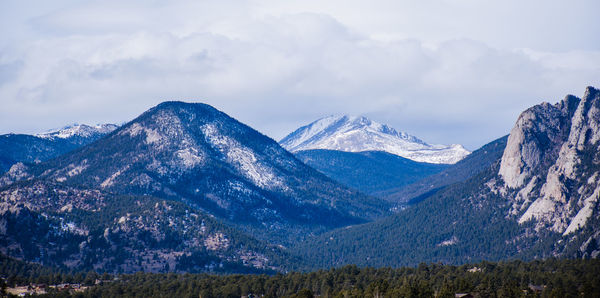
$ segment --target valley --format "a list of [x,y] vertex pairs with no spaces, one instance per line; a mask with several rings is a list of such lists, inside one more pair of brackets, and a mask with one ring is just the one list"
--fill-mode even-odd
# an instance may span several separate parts
[[[579,259],[597,258],[600,252],[598,188],[600,165],[600,91],[589,86],[581,99],[571,95],[556,104],[541,103],[523,112],[509,135],[495,140],[452,164],[419,162],[384,151],[354,151],[355,147],[299,150],[291,154],[275,141],[210,106],[196,103],[164,102],[129,122],[97,133],[89,130],[63,148],[63,140],[72,140],[79,130],[40,136],[1,136],[16,145],[6,145],[3,158],[13,163],[0,178],[0,251],[5,258],[21,260],[72,272],[106,272],[112,274],[169,273],[269,274],[339,268],[352,264],[361,268],[414,267],[423,263],[456,265],[512,260]],[[352,127],[369,135],[374,127],[398,138],[420,144],[425,142],[360,118],[365,127]],[[316,129],[309,127],[291,134],[305,137]],[[46,144],[18,157],[22,147],[37,148],[33,144]],[[315,133],[322,136],[338,138],[335,133]],[[281,144],[297,144],[288,137]]]

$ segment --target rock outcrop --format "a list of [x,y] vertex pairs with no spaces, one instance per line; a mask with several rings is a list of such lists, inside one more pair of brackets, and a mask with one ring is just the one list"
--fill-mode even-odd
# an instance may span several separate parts
[[600,193],[598,182],[598,174],[600,162],[600,91],[592,87],[588,87],[582,99],[570,95],[555,105],[545,103],[532,107],[521,114],[509,136],[507,146],[502,158],[499,173],[504,183],[505,190],[509,194],[514,194],[511,198],[512,203],[511,216],[517,216],[520,223],[535,221],[537,231],[545,228],[567,235],[576,231],[583,226],[592,215]]

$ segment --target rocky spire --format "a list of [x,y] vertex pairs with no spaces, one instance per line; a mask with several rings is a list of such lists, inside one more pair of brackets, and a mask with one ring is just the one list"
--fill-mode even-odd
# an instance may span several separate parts
[[[531,108],[521,114],[510,134],[507,146],[502,158],[499,173],[507,187],[519,191],[514,199],[515,204],[512,209],[524,210],[519,220],[520,224],[535,219],[538,229],[548,224],[553,231],[569,233],[580,227],[591,214],[588,207],[594,204],[600,188],[596,187],[598,174],[590,164],[599,164],[600,118],[600,93],[594,87],[588,87],[582,99],[570,95],[555,105],[544,103]],[[513,210],[513,214],[521,213]]]

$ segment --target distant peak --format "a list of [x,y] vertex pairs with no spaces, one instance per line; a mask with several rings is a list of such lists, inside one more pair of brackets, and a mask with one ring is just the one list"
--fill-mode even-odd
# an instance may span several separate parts
[[587,86],[586,89],[586,93],[595,93],[599,92],[599,90],[592,86]]
[[394,129],[392,128],[372,120],[364,116],[360,115],[359,116],[355,115],[350,115],[344,114],[346,115],[331,115],[320,119],[313,122],[309,126],[314,124],[321,123],[345,123],[354,125],[356,127],[368,127],[370,126],[376,128],[381,128],[385,127],[392,130]]
[[353,116],[342,114],[344,115],[338,115],[331,115],[320,118],[316,120],[309,124],[310,125],[321,122],[335,122],[339,121],[348,122],[352,121],[353,117]]
[[91,136],[107,134],[118,128],[118,125],[112,124],[101,124],[91,125],[74,123],[59,129],[50,130],[44,133],[38,134],[35,136],[48,139],[60,138],[58,139],[65,139],[73,137],[82,137],[86,138]]
[[293,152],[312,149],[324,149],[353,152],[368,151],[384,151],[418,161],[437,163],[454,163],[470,153],[460,145],[447,146],[443,145],[431,145],[405,132],[398,131],[387,125],[376,122],[364,116],[342,115],[331,115],[317,120],[305,126],[301,127],[284,138],[279,142],[283,147]]

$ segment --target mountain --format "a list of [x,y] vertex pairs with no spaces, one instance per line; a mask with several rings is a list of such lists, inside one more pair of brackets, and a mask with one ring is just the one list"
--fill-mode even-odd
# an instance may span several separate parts
[[422,200],[449,185],[467,180],[487,169],[500,159],[506,146],[507,136],[504,136],[487,144],[476,150],[460,161],[450,166],[438,173],[428,176],[408,185],[400,186],[387,190],[374,193],[372,194],[396,203],[415,203]]
[[397,155],[381,151],[346,152],[342,151],[318,149],[312,150],[302,150],[295,153],[296,157],[306,164],[318,170],[329,177],[341,183],[368,194],[375,194],[393,189],[410,184],[423,178],[440,172],[448,167],[448,165],[442,164],[434,164],[417,162],[401,157]]
[[298,129],[282,139],[280,143],[283,147],[292,152],[313,149],[324,149],[353,152],[368,151],[383,151],[401,156],[419,162],[450,164],[456,163],[470,153],[460,145],[431,145],[415,137],[403,132],[399,132],[388,126],[370,120],[364,117],[344,116],[330,116],[318,120]]
[[90,143],[109,133],[118,127],[112,124],[103,124],[98,126],[76,125],[68,126],[62,129],[36,135],[10,134],[0,135],[0,173],[4,173],[14,164],[18,162],[23,162],[30,163],[44,161],[58,156]]
[[72,124],[64,127],[60,129],[47,131],[47,132],[35,135],[38,137],[45,139],[54,140],[63,139],[68,140],[72,143],[82,145],[87,144],[113,131],[119,127],[114,124],[99,124],[92,126],[84,124]]
[[585,226],[594,214],[600,194],[600,92],[592,87],[588,87],[582,100],[572,95],[555,105],[546,103],[533,107],[522,113],[511,131],[500,165],[499,178],[494,186],[496,191],[507,194],[511,205],[510,216],[518,219],[519,223],[534,222],[536,231],[547,230],[560,233],[569,239]]
[[[102,268],[131,272],[141,268],[155,271],[194,268],[201,271],[211,267],[272,269],[280,270],[294,258],[286,255],[284,246],[293,241],[334,228],[361,223],[388,214],[390,204],[345,187],[304,164],[271,139],[208,105],[177,102],[165,102],[153,108],[99,140],[56,158],[39,164],[15,164],[0,180],[0,220],[6,221],[2,241],[10,256],[18,255],[28,259],[50,260],[78,268]],[[118,258],[110,255],[119,250]]]
[[483,260],[500,260],[509,258],[530,259],[556,257],[597,258],[600,254],[600,205],[598,201],[600,190],[600,91],[588,86],[582,99],[570,95],[555,105],[545,103],[532,107],[521,114],[506,141],[505,149],[490,166],[467,180],[449,185],[429,196],[420,202],[390,217],[364,224],[329,232],[296,246],[294,252],[303,257],[308,266],[326,267],[352,263],[365,266],[389,266],[414,265],[424,262],[462,263]]
[[295,258],[276,246],[256,239],[236,229],[223,224],[210,215],[199,211],[183,203],[149,196],[116,195],[92,189],[73,187],[47,181],[26,181],[0,191],[0,252],[16,258],[75,271],[97,270],[103,272],[174,272],[267,273],[292,268]]

